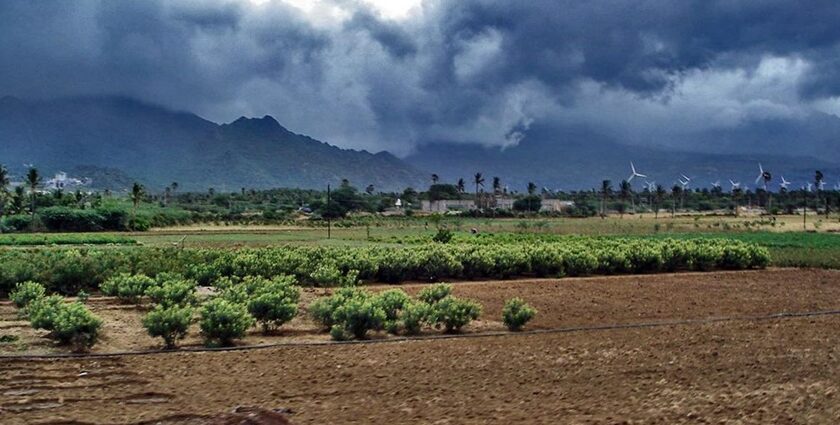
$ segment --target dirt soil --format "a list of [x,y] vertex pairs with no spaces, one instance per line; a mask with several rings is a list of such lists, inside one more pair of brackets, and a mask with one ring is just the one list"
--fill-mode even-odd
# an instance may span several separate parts
[[[774,269],[762,271],[523,281],[457,283],[456,295],[478,299],[484,306],[485,320],[468,330],[473,337],[401,341],[367,344],[294,345],[230,352],[184,352],[73,359],[0,359],[0,423],[204,423],[239,406],[285,411],[294,424],[355,423],[546,423],[840,423],[840,315],[682,324],[652,327],[522,334],[480,335],[501,327],[498,319],[504,299],[520,295],[541,311],[528,330],[638,323],[840,309],[840,271]],[[111,335],[102,351],[156,347],[157,341],[141,339],[140,331]],[[309,323],[300,318],[299,331],[276,337],[248,336],[246,343],[297,341],[326,338],[308,330]],[[140,313],[111,302],[93,302],[108,323],[107,310],[129,319],[105,330],[110,334],[118,327],[130,329]],[[0,333],[17,333],[5,309]],[[407,290],[416,291],[420,285],[404,285]]]

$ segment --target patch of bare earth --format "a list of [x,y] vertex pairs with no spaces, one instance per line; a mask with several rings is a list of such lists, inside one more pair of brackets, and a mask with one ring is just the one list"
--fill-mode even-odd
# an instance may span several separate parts
[[[239,406],[292,412],[287,417],[295,424],[351,423],[681,423],[840,423],[840,315],[766,320],[745,320],[640,328],[426,340],[357,345],[288,346],[233,352],[184,352],[99,358],[29,360],[0,358],[0,423],[204,423]],[[763,271],[471,283],[456,284],[456,295],[477,299],[484,304],[486,321],[472,328],[473,332],[496,327],[503,300],[520,295],[541,310],[531,328],[551,328],[840,309],[840,273],[829,271],[776,269]],[[253,335],[248,342],[274,339]],[[417,291],[417,285],[406,285],[406,290]],[[139,347],[155,346],[151,339]]]

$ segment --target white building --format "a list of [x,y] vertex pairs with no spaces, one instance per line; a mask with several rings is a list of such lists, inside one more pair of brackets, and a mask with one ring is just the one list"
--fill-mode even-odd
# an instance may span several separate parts
[[475,208],[475,202],[471,200],[439,200],[435,201],[421,200],[421,210],[427,212],[434,212],[443,213],[454,210],[459,211],[463,211],[470,210]]
[[52,178],[47,180],[44,184],[44,190],[50,191],[57,190],[74,190],[85,186],[89,183],[80,179],[68,177],[66,172],[59,172]]
[[540,211],[547,212],[561,212],[571,208],[575,205],[573,201],[567,201],[555,199],[543,199],[541,202],[541,206]]

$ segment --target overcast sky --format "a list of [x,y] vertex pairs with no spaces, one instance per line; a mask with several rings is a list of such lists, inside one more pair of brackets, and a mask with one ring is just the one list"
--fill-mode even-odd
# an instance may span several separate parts
[[836,1],[716,1],[406,0],[195,0],[81,1],[5,0],[0,3],[0,94],[29,98],[112,94],[128,96],[197,114],[217,122],[230,122],[238,117],[272,115],[290,129],[341,146],[406,154],[419,144],[435,141],[512,145],[527,136],[530,125],[590,125],[633,143],[665,143],[687,132],[734,126],[746,119],[767,118],[799,119],[818,112],[840,116],[840,4]]

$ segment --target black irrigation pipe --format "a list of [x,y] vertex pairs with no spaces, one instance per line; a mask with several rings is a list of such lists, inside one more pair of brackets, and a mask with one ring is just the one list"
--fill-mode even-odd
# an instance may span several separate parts
[[656,322],[650,322],[557,328],[515,332],[492,332],[468,334],[443,334],[368,340],[300,342],[283,342],[271,344],[213,348],[201,347],[190,347],[173,350],[151,350],[85,354],[81,353],[40,355],[6,355],[0,356],[0,361],[29,360],[90,359],[163,354],[248,351],[284,347],[306,347],[348,345],[366,345],[418,341],[498,337],[505,336],[520,336],[631,329],[642,329],[685,325],[706,324],[726,322],[741,322],[775,320],[793,318],[828,316],[840,315],[840,310],[827,310],[823,311],[791,312],[776,313],[764,315],[717,317],[694,319],[686,319]]

